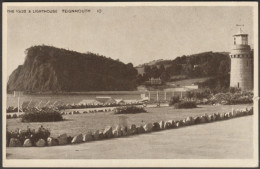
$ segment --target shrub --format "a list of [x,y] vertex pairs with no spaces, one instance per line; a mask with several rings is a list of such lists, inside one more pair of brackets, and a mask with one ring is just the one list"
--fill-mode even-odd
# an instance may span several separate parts
[[147,111],[142,107],[130,106],[129,106],[121,106],[123,107],[119,107],[114,110],[115,114],[129,114],[142,113]]
[[175,96],[171,97],[171,99],[169,103],[170,106],[180,102],[180,100],[179,96]]
[[192,101],[182,101],[178,103],[176,103],[174,104],[174,108],[178,109],[187,108],[196,108],[197,107],[196,102]]
[[18,118],[17,114],[13,114],[12,118]]
[[224,93],[219,93],[215,95],[211,98],[211,102],[213,103],[226,104],[232,105],[233,104],[244,104],[253,103],[253,94],[252,92],[248,92],[244,91],[245,92],[241,92],[231,93],[232,92]]
[[32,109],[25,113],[22,117],[22,122],[45,122],[62,121],[63,119],[61,113],[56,110],[50,108],[48,109]]

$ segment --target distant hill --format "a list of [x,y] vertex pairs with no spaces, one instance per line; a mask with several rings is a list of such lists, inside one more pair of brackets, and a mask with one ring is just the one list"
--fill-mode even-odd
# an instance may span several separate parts
[[136,78],[137,72],[131,63],[127,64],[96,54],[90,53],[83,53],[47,46],[34,46],[26,49],[26,58],[24,64],[19,66],[16,70],[13,71],[8,80],[7,89],[9,91],[19,90],[31,93],[46,92],[70,92],[93,91],[103,91],[136,90]]
[[[138,70],[138,76],[137,80],[138,84],[142,84],[146,81],[150,79],[151,77],[158,78],[160,77],[164,82],[169,82],[169,81],[194,78],[213,77],[211,78],[219,80],[215,82],[220,85],[217,87],[227,87],[228,83],[228,75],[230,71],[230,60],[228,52],[214,52],[208,51],[210,52],[205,52],[186,56],[186,55],[181,56],[176,58],[172,60],[159,60],[147,63],[147,64],[140,65],[135,68]],[[225,77],[225,81],[221,82],[221,77]],[[215,80],[211,80],[213,84]],[[217,86],[211,85],[215,87]],[[219,77],[215,78],[214,77]]]

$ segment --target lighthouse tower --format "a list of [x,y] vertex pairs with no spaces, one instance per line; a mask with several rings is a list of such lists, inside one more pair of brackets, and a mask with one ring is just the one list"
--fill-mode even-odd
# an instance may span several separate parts
[[253,51],[248,44],[248,34],[244,33],[242,29],[240,27],[239,30],[234,36],[233,34],[234,41],[232,49],[230,55],[231,61],[230,82],[230,87],[235,87],[240,88],[243,90],[253,90]]

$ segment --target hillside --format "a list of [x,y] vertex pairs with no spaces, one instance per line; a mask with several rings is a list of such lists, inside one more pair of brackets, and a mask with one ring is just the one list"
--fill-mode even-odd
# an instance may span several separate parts
[[127,64],[107,58],[106,57],[91,53],[80,53],[73,51],[47,46],[34,46],[26,49],[26,57],[23,65],[18,66],[18,68],[12,72],[8,80],[7,89],[9,91],[19,90],[31,93],[44,92],[70,92],[93,91],[99,91],[134,90],[136,87],[136,78],[137,72],[131,63]]
[[[216,81],[219,85],[219,87],[226,87],[228,83],[227,80],[230,69],[230,59],[227,52],[205,52],[186,56],[184,55],[176,58],[173,60],[159,60],[155,62],[150,62],[149,64],[145,64],[141,65],[136,68],[139,74],[137,80],[139,84],[143,84],[143,83],[151,78],[151,77],[158,78],[160,77],[164,82],[174,81],[178,80],[195,78],[214,77],[225,77],[225,82]],[[221,79],[222,78],[216,78]]]

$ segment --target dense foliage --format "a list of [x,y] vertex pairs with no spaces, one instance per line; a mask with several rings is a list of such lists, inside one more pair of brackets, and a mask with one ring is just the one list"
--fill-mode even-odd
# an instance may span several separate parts
[[142,113],[147,111],[142,107],[130,106],[129,106],[122,106],[115,109],[115,114],[129,114]]
[[207,79],[209,80],[203,81],[205,82],[198,83],[199,88],[209,88],[211,89],[213,93],[223,92],[227,92],[225,91],[229,90],[230,82],[230,74],[222,74],[224,75],[220,75]]
[[231,87],[232,88],[227,88],[222,90],[221,92],[217,92],[214,90],[210,90],[209,88],[196,90],[191,91],[187,92],[186,97],[189,100],[193,100],[200,104],[244,104],[253,103],[253,92],[249,91],[241,91],[240,89]]
[[11,138],[15,138],[19,140],[22,144],[26,139],[30,139],[30,140],[34,146],[39,139],[45,139],[43,140],[47,141],[47,139],[50,135],[50,131],[42,126],[40,126],[36,132],[35,129],[30,129],[28,126],[27,130],[24,130],[18,129],[14,131],[7,131],[6,134],[6,141],[7,147],[9,143]]
[[68,92],[91,91],[105,91],[128,90],[134,90],[136,87],[136,78],[137,72],[131,63],[126,64],[97,54],[89,53],[80,53],[73,51],[43,45],[41,46],[35,46],[31,47],[26,50],[26,58],[24,64],[19,66],[11,75],[8,82],[7,89],[8,91],[21,90],[31,93],[44,92]]
[[171,106],[175,104],[180,102],[180,97],[178,96],[175,96],[171,97],[169,104]]
[[32,108],[30,109],[22,115],[22,122],[47,122],[62,121],[63,119],[63,118],[60,112],[51,108],[40,109]]
[[18,107],[9,106],[6,111],[8,113],[14,112],[18,112]]
[[[109,107],[114,107],[121,106],[121,104],[111,103],[113,104],[100,104],[96,105],[92,104],[83,104],[75,105],[77,104],[72,105],[72,104],[63,105],[59,105],[56,107],[60,110],[69,109],[79,109],[90,108],[94,108]],[[134,104],[130,104],[133,105],[142,105],[142,103],[136,103]]]
[[178,109],[189,108],[196,108],[197,106],[195,101],[182,101],[178,103],[176,103],[174,104],[174,108]]
[[[230,70],[230,59],[226,53],[222,53],[204,52],[206,53],[194,54],[195,55],[177,57],[176,59],[172,60],[157,62],[152,65],[144,65],[144,75],[138,75],[137,82],[141,84],[148,80],[152,77],[156,78],[160,77],[164,81],[170,81],[172,77],[176,76],[180,77],[190,78],[209,77],[220,77],[227,76]],[[223,77],[218,79],[220,87],[225,86],[226,82],[222,82]],[[213,78],[214,82],[217,79]],[[205,86],[209,86],[206,83]],[[212,82],[207,82],[210,83]]]
[[248,92],[244,91],[245,92],[229,93],[231,92],[223,93],[219,93],[213,96],[210,100],[210,101],[214,103],[225,104],[233,105],[234,104],[246,104],[253,103],[253,94],[252,92]]

